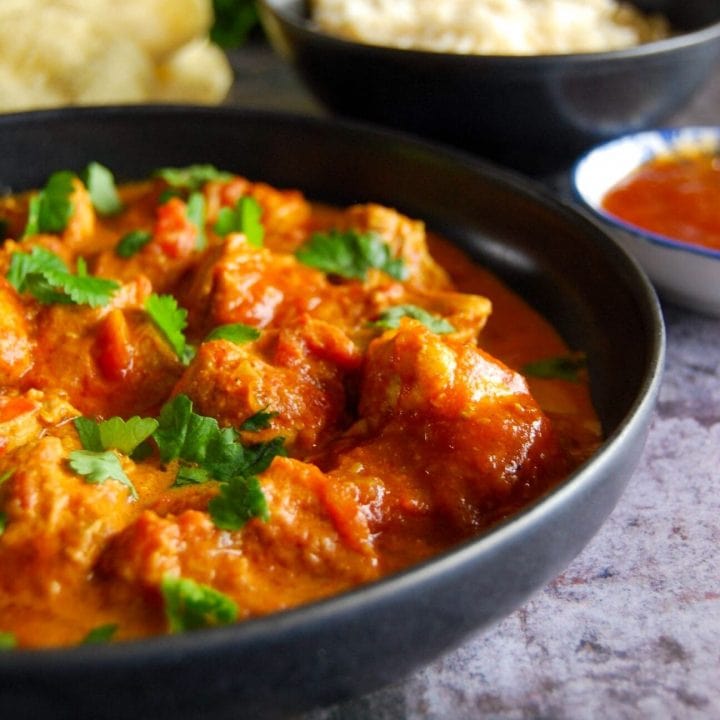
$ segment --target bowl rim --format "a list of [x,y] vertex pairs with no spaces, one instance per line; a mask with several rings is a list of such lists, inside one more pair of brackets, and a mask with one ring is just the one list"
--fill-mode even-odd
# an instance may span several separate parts
[[529,65],[543,67],[560,62],[583,64],[617,62],[656,56],[720,39],[720,19],[691,31],[625,48],[607,51],[519,55],[507,54],[468,54],[377,45],[345,39],[323,31],[308,17],[297,13],[287,0],[257,0],[260,11],[261,22],[265,10],[298,33],[335,49],[349,51],[366,48],[382,57],[407,61],[434,58],[446,63],[459,62],[480,64],[501,62],[526,69]]
[[161,635],[104,645],[79,645],[59,648],[19,649],[0,654],[0,672],[15,675],[37,672],[53,665],[69,675],[91,662],[97,669],[173,662],[177,657],[208,653],[251,642],[256,638],[278,638],[347,614],[350,608],[366,605],[424,584],[428,575],[445,574],[467,563],[471,557],[490,552],[493,548],[523,535],[551,508],[561,507],[573,496],[581,493],[592,483],[596,465],[609,463],[617,446],[634,433],[638,425],[654,406],[662,378],[666,346],[666,336],[661,307],[652,285],[638,264],[617,241],[573,205],[524,175],[488,163],[469,153],[397,131],[352,120],[308,116],[279,111],[175,105],[133,106],[118,106],[39,110],[7,114],[0,118],[0,125],[25,121],[41,122],[45,119],[91,116],[98,118],[121,116],[141,123],[143,116],[167,115],[175,118],[185,113],[197,118],[206,115],[233,117],[237,115],[260,122],[268,119],[319,128],[333,126],[345,131],[395,140],[404,147],[438,154],[483,176],[490,177],[509,189],[552,208],[556,212],[586,226],[585,231],[604,238],[610,251],[623,256],[626,266],[636,274],[634,292],[648,300],[644,308],[650,338],[644,375],[631,404],[612,432],[604,438],[595,453],[559,484],[507,518],[489,527],[481,533],[419,563],[371,582],[327,598],[230,625],[171,635]]
[[[681,143],[686,147],[702,138],[712,140],[715,152],[720,153],[720,125],[679,125],[644,130],[624,134],[594,146],[581,155],[572,166],[570,172],[571,193],[574,200],[580,203],[596,216],[615,228],[625,232],[641,241],[666,249],[720,261],[720,249],[715,249],[676,239],[671,236],[645,229],[605,210],[587,197],[581,188],[580,178],[583,172],[587,172],[598,159],[622,145],[631,143],[646,151],[640,161],[629,170],[626,176],[639,168],[645,163],[668,152],[672,152],[674,146]],[[661,152],[647,143],[652,140],[658,140],[665,146]],[[604,189],[606,193],[615,183],[609,183]]]

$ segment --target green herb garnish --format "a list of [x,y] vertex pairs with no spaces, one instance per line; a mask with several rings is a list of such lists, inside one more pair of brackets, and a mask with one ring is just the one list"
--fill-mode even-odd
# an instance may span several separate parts
[[265,409],[255,413],[249,417],[240,425],[239,430],[247,432],[256,432],[269,428],[271,421],[279,414],[276,412],[269,412]]
[[42,233],[59,233],[65,230],[73,212],[73,204],[71,199],[75,174],[70,171],[58,171],[51,175],[46,185],[41,191],[31,198],[28,209],[28,219],[23,235],[25,237]]
[[152,233],[148,231],[138,229],[130,231],[123,236],[115,247],[115,252],[119,257],[126,258],[131,257],[138,252],[152,240]]
[[7,525],[7,516],[5,512],[0,512],[0,535],[2,535]]
[[315,233],[296,253],[296,257],[303,263],[327,273],[350,279],[364,280],[369,269],[374,268],[382,270],[397,280],[404,280],[407,276],[407,269],[402,258],[392,258],[390,248],[377,233],[371,232],[362,233],[352,230],[344,232],[332,230],[327,233]]
[[97,162],[91,162],[84,171],[81,177],[87,189],[94,207],[100,215],[111,215],[119,213],[123,208],[116,186],[113,174],[109,169]]
[[241,323],[229,324],[219,326],[215,328],[206,336],[205,341],[209,341],[222,339],[230,341],[236,344],[245,344],[256,340],[260,337],[261,333],[258,329]]
[[114,449],[130,457],[136,450],[158,427],[158,421],[152,418],[141,418],[135,415],[127,420],[115,416],[100,422],[84,417],[78,417],[73,420],[84,449],[96,452]]
[[0,218],[0,240],[4,240],[9,232],[10,225],[8,220],[4,218]]
[[230,173],[219,170],[212,165],[206,164],[197,164],[181,168],[171,167],[161,168],[155,171],[155,176],[162,178],[166,183],[172,187],[189,191],[196,191],[201,189],[207,182],[215,180],[227,180],[233,177]]
[[240,198],[234,208],[224,207],[219,211],[218,218],[213,230],[222,237],[234,232],[243,233],[250,244],[256,247],[263,247],[264,228],[261,222],[262,208],[258,202],[251,196],[245,196]]
[[14,648],[18,645],[14,634],[9,632],[0,631],[0,651],[9,650]]
[[246,40],[249,33],[258,23],[258,15],[254,0],[213,0],[214,20],[210,30],[210,39],[224,49],[232,49],[241,46]]
[[116,290],[121,286],[115,281],[88,275],[85,261],[80,257],[77,262],[77,274],[70,273],[63,260],[50,251],[37,245],[28,253],[13,252],[7,276],[8,280],[18,292],[28,292],[41,302],[46,304],[61,303],[87,304],[92,307],[107,305]]
[[216,527],[226,530],[236,530],[241,528],[251,519],[257,517],[264,521],[269,520],[269,511],[266,499],[257,477],[251,476],[247,477],[235,477],[220,485],[220,494],[212,498],[207,507]]
[[100,452],[85,450],[78,450],[70,453],[69,458],[70,467],[77,473],[85,478],[86,482],[93,484],[100,484],[109,479],[113,479],[123,484],[128,488],[133,499],[138,499],[138,494],[132,482],[125,473],[116,454],[111,451]]
[[579,381],[579,373],[587,367],[587,356],[583,353],[575,353],[570,355],[557,357],[548,358],[526,364],[521,370],[523,374],[530,377],[550,379],[559,379],[574,382]]
[[195,246],[197,250],[201,250],[205,248],[207,244],[207,240],[205,230],[205,200],[203,195],[199,192],[192,192],[187,202],[186,211],[187,217],[197,230]]
[[88,632],[80,643],[86,645],[99,644],[105,644],[111,641],[118,629],[118,625],[114,623],[108,623],[94,628]]
[[189,579],[166,576],[161,582],[161,590],[164,601],[166,616],[170,632],[175,633],[218,626],[232,623],[237,619],[238,611],[234,601],[219,591]]
[[187,325],[187,310],[178,306],[176,299],[170,295],[158,295],[153,293],[147,299],[145,308],[153,322],[181,361],[185,362],[187,358],[186,353],[186,343],[184,331]]
[[440,334],[445,334],[455,332],[454,326],[442,317],[432,314],[417,306],[409,304],[391,307],[381,312],[376,321],[369,323],[370,326],[387,329],[393,329],[398,328],[400,324],[400,320],[404,317],[412,318],[420,322],[433,332]]
[[161,460],[166,463],[179,459],[180,465],[175,485],[182,485],[203,483],[213,479],[220,482],[220,495],[211,500],[209,509],[216,526],[228,529],[238,529],[254,516],[266,520],[269,514],[265,498],[255,476],[267,469],[275,456],[285,455],[283,438],[277,437],[265,443],[244,445],[239,442],[237,432],[231,428],[220,428],[216,419],[196,414],[192,408],[192,402],[186,395],[177,395],[161,409],[158,427],[153,436],[159,448]]

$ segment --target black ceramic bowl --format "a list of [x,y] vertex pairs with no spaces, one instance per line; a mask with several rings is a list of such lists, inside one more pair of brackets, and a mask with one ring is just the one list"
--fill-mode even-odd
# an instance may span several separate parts
[[114,645],[0,653],[0,717],[64,720],[150,718],[157,720],[282,717],[360,694],[396,680],[462,641],[466,636],[508,614],[565,567],[595,533],[617,501],[638,460],[644,442],[660,380],[664,343],[661,315],[651,286],[626,253],[585,217],[552,199],[529,181],[421,142],[357,126],[296,117],[218,109],[180,108],[111,108],[39,113],[0,117],[0,185],[17,190],[38,186],[53,169],[79,169],[94,159],[112,168],[120,180],[142,177],[158,166],[206,162],[281,186],[302,188],[310,198],[333,203],[378,200],[427,221],[497,273],[552,320],[573,347],[587,350],[594,398],[607,438],[598,453],[558,488],[510,520],[450,552],[400,574],[326,601],[230,627]]
[[706,79],[720,56],[720,4],[715,0],[637,0],[634,4],[646,11],[665,13],[677,33],[674,37],[625,50],[598,53],[523,57],[463,55],[385,48],[343,40],[321,32],[311,23],[304,0],[259,0],[260,14],[266,34],[277,51],[293,65],[302,80],[325,106],[338,114],[399,128],[474,151],[483,156],[533,174],[554,172],[568,165],[584,149],[622,133],[660,124],[681,108]]

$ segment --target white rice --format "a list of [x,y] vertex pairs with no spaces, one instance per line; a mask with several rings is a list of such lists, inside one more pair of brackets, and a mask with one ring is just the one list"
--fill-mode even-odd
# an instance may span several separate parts
[[311,0],[312,18],[325,32],[368,44],[463,54],[508,55],[560,54],[604,51],[624,48],[669,36],[669,25],[662,16],[645,16],[629,4],[612,0]]

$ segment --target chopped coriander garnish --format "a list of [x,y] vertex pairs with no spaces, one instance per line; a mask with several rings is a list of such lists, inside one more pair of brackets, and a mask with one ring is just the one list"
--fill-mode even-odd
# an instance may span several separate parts
[[269,428],[271,421],[279,414],[276,412],[270,412],[266,410],[261,410],[248,417],[240,426],[238,430],[248,432],[256,432]]
[[50,251],[37,245],[28,253],[13,252],[7,276],[8,280],[18,292],[28,292],[41,302],[46,304],[61,303],[87,304],[92,307],[107,305],[116,290],[121,286],[115,281],[88,275],[85,261],[81,257],[77,264],[77,274],[71,274],[62,259]]
[[215,180],[227,180],[233,177],[231,174],[220,170],[209,164],[197,164],[181,168],[169,167],[159,169],[154,172],[155,176],[160,177],[172,187],[192,191],[200,190],[207,182]]
[[94,207],[100,215],[111,215],[119,213],[123,208],[115,183],[113,174],[109,169],[97,162],[91,162],[82,174],[82,179],[87,189]]
[[161,583],[161,590],[164,601],[165,612],[170,632],[175,633],[218,626],[232,623],[237,619],[238,611],[235,602],[225,594],[190,579],[165,576]]
[[136,450],[158,428],[158,421],[152,418],[143,418],[134,416],[126,420],[115,416],[99,423],[91,419],[83,417],[78,417],[73,420],[84,449],[95,452],[101,452],[114,449],[128,456],[132,455]]
[[253,0],[213,0],[214,20],[210,30],[210,40],[226,50],[236,48],[244,43],[249,33],[259,21],[257,9]]
[[131,257],[138,252],[152,240],[152,233],[148,231],[139,229],[130,231],[121,238],[115,248],[115,252],[119,257],[126,258]]
[[14,648],[18,645],[14,634],[9,632],[0,631],[0,651],[9,650]]
[[392,258],[390,248],[376,232],[342,231],[332,230],[327,233],[315,233],[296,253],[296,257],[303,263],[327,273],[350,279],[364,280],[369,269],[374,268],[382,270],[397,280],[404,280],[407,276],[407,269],[402,258]]
[[186,342],[184,334],[184,330],[187,325],[187,310],[178,306],[176,299],[170,295],[159,295],[152,293],[146,301],[146,310],[155,325],[165,338],[180,360],[185,361]]
[[409,304],[404,304],[391,307],[381,312],[377,320],[368,324],[374,327],[389,329],[399,328],[400,320],[404,317],[412,318],[420,322],[433,332],[440,334],[445,334],[455,332],[454,326],[442,317],[432,314],[417,306]]
[[58,233],[64,231],[73,213],[73,204],[71,198],[74,189],[73,184],[75,177],[74,173],[67,171],[59,171],[52,174],[43,190],[42,190],[30,200],[28,211],[28,220],[24,233],[24,237],[41,233]]
[[261,333],[257,328],[240,323],[228,324],[219,326],[215,328],[206,336],[205,341],[217,340],[221,339],[230,341],[237,344],[244,344],[256,340],[260,337]]
[[8,469],[0,475],[0,485],[1,485],[9,479],[11,478],[14,473],[14,469]]
[[237,441],[237,432],[231,428],[220,428],[215,418],[200,415],[194,412],[192,402],[186,395],[180,394],[168,401],[161,410],[158,427],[153,436],[159,448],[161,460],[166,463],[178,459],[182,462],[198,465],[208,471],[208,478],[224,481],[239,475],[259,474],[267,468],[275,456],[284,454],[283,438],[274,438],[268,442],[245,446]]
[[214,230],[217,234],[223,237],[233,232],[243,233],[250,244],[256,247],[263,247],[264,228],[261,222],[262,208],[258,202],[252,196],[245,196],[240,198],[234,208],[225,207],[220,209]]
[[207,240],[205,230],[205,200],[203,195],[199,192],[192,192],[188,200],[186,210],[187,217],[195,227],[197,232],[195,245],[196,249],[201,250],[205,248],[207,244]]
[[521,370],[523,374],[530,377],[550,379],[559,379],[574,382],[579,381],[579,373],[587,367],[587,356],[583,353],[573,353],[572,355],[548,358],[526,364]]
[[69,458],[70,467],[77,473],[85,478],[86,482],[93,484],[100,484],[109,479],[113,479],[127,486],[133,499],[138,499],[138,494],[132,482],[125,473],[116,454],[111,451],[100,452],[85,450],[78,450],[70,453]]
[[266,522],[269,518],[269,511],[266,499],[257,477],[253,476],[244,477],[238,476],[220,484],[220,494],[211,499],[208,506],[209,512],[216,527],[226,530],[237,530],[244,526],[251,519],[257,517]]
[[[166,463],[176,460],[181,461],[175,485],[199,484],[212,480],[220,481],[220,494],[210,502],[210,514],[217,526],[228,529],[237,529],[254,516],[267,519],[269,513],[261,488],[255,477],[268,468],[274,457],[285,454],[283,438],[277,437],[267,442],[244,446],[239,442],[237,432],[231,428],[220,428],[216,419],[196,414],[192,408],[192,401],[185,395],[177,395],[162,408],[158,427],[153,436],[159,448],[161,460]],[[267,421],[258,419],[259,425]]]
[[7,516],[5,512],[0,512],[0,535],[2,535],[7,525]]
[[109,623],[94,628],[88,632],[80,643],[85,645],[92,644],[105,644],[111,641],[118,629],[118,625],[114,623]]

